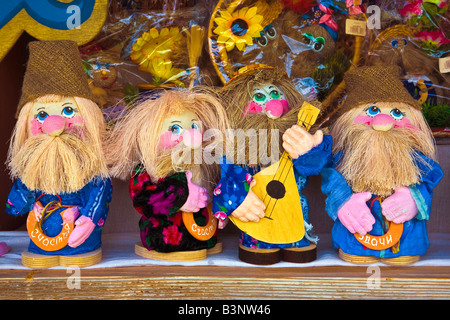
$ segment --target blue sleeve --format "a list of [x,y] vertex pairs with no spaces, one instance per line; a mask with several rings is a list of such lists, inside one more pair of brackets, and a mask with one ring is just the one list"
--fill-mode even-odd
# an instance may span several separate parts
[[11,215],[15,215],[17,216],[27,214],[33,209],[36,200],[36,196],[35,192],[30,191],[21,181],[19,178],[14,184],[8,196],[6,207],[6,212]]
[[421,182],[420,184],[409,186],[412,196],[415,201],[418,208],[418,215],[415,217],[420,220],[428,220],[430,217],[431,206],[432,200],[433,190],[439,183],[443,176],[443,172],[440,166],[436,162],[429,158],[423,155],[419,154],[420,157],[417,163],[422,173]]
[[112,197],[112,187],[111,180],[109,179],[94,178],[89,184],[89,189],[88,187],[86,191],[90,193],[87,195],[88,199],[84,206],[79,208],[81,215],[88,217],[96,224],[102,225],[107,216],[109,209],[109,203]]
[[338,210],[349,200],[352,195],[352,191],[350,187],[343,176],[339,172],[333,168],[333,164],[329,162],[327,167],[321,170],[322,182],[321,189],[323,193],[327,196],[325,204],[325,208],[329,216],[334,220],[336,220]]
[[227,161],[222,161],[221,168],[221,177],[219,182],[214,191],[213,200],[213,214],[218,218],[223,220],[231,214],[244,200],[249,190],[249,184],[252,178],[250,174],[242,167],[231,163]]
[[330,161],[332,148],[332,139],[331,135],[324,135],[322,143],[313,148],[308,152],[295,159],[292,160],[295,169],[303,176],[318,175],[324,166]]

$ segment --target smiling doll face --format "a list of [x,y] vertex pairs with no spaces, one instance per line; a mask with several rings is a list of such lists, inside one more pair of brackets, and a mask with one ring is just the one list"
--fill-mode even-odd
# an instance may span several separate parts
[[353,122],[356,123],[361,123],[369,125],[375,130],[380,131],[388,131],[394,128],[407,128],[413,130],[418,130],[418,128],[412,124],[408,116],[409,116],[410,106],[404,103],[398,103],[378,102],[361,106],[359,114],[356,117]]
[[60,101],[58,99],[46,101],[38,101],[34,103],[31,109],[32,117],[30,130],[32,135],[43,133],[53,136],[58,136],[66,130],[71,131],[78,128],[82,125],[83,121],[79,113],[77,103],[73,97],[61,97]]
[[270,118],[275,119],[280,117],[285,113],[289,111],[288,103],[283,93],[279,88],[274,85],[270,84],[266,84],[262,85],[255,85],[252,91],[252,100],[247,104],[246,109],[243,115],[250,113],[259,113],[266,114]]
[[202,135],[201,124],[196,115],[190,111],[184,111],[183,113],[171,116],[165,119],[162,126],[163,130],[160,137],[160,148],[165,149],[171,148],[182,142],[186,147],[197,148],[202,145]]

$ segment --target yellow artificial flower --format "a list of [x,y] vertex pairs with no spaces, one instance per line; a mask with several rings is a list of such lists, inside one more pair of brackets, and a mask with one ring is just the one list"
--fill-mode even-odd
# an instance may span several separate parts
[[160,59],[168,59],[176,48],[182,38],[179,28],[175,27],[171,28],[164,28],[159,31],[155,28],[153,28],[146,32],[133,44],[130,58],[139,65],[139,69],[149,72],[153,74],[154,72],[152,60],[159,58]]
[[220,17],[216,17],[214,20],[217,25],[213,32],[218,35],[217,43],[224,45],[227,51],[233,50],[235,46],[241,51],[244,51],[247,45],[252,45],[253,41],[252,38],[261,36],[259,35],[263,28],[260,23],[262,22],[263,16],[257,14],[257,7],[244,7],[231,13],[227,10],[220,10]]
[[164,83],[172,82],[180,86],[178,79],[186,74],[186,70],[172,67],[172,62],[168,59],[163,59],[159,57],[151,60],[151,65],[152,73],[154,77],[153,81],[156,86],[160,85]]

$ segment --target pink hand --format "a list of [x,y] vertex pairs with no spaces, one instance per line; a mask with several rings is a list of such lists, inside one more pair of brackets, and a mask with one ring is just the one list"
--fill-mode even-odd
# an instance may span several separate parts
[[187,199],[184,205],[180,209],[181,211],[186,212],[198,212],[202,208],[207,207],[207,201],[209,200],[209,196],[206,189],[199,186],[191,182],[192,177],[192,173],[190,171],[186,171],[186,176],[188,183],[189,194]]
[[42,217],[42,213],[44,209],[41,204],[36,202],[34,205],[33,210],[34,214],[36,218],[36,221],[40,221]]
[[79,210],[77,206],[73,206],[65,210],[63,214],[63,224],[70,223],[74,222],[79,215]]
[[354,193],[351,197],[339,210],[337,214],[340,221],[351,233],[359,233],[360,235],[364,235],[372,230],[372,227],[375,222],[375,219],[372,215],[366,203],[371,197],[371,192],[364,192],[362,193]]
[[398,187],[393,194],[384,200],[381,205],[382,209],[382,213],[386,218],[389,221],[396,223],[403,223],[412,219],[417,215],[418,211],[417,205],[412,197],[411,193],[408,187]]
[[94,229],[95,225],[91,219],[85,216],[80,216],[75,222],[75,227],[70,236],[69,235],[68,245],[73,248],[75,248],[82,244],[90,235]]

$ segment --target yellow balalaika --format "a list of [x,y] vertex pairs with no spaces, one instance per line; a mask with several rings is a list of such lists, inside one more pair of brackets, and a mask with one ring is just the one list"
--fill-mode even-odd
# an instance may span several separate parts
[[[278,162],[260,171],[253,177],[257,182],[251,189],[264,203],[266,207],[265,213],[265,217],[256,222],[244,222],[230,215],[230,220],[241,230],[247,234],[258,240],[274,244],[290,243],[298,241],[304,237],[305,231],[302,208],[295,178],[292,160],[285,150]],[[308,131],[315,122],[320,110],[307,102],[304,102],[299,112],[297,124],[303,127]]]

